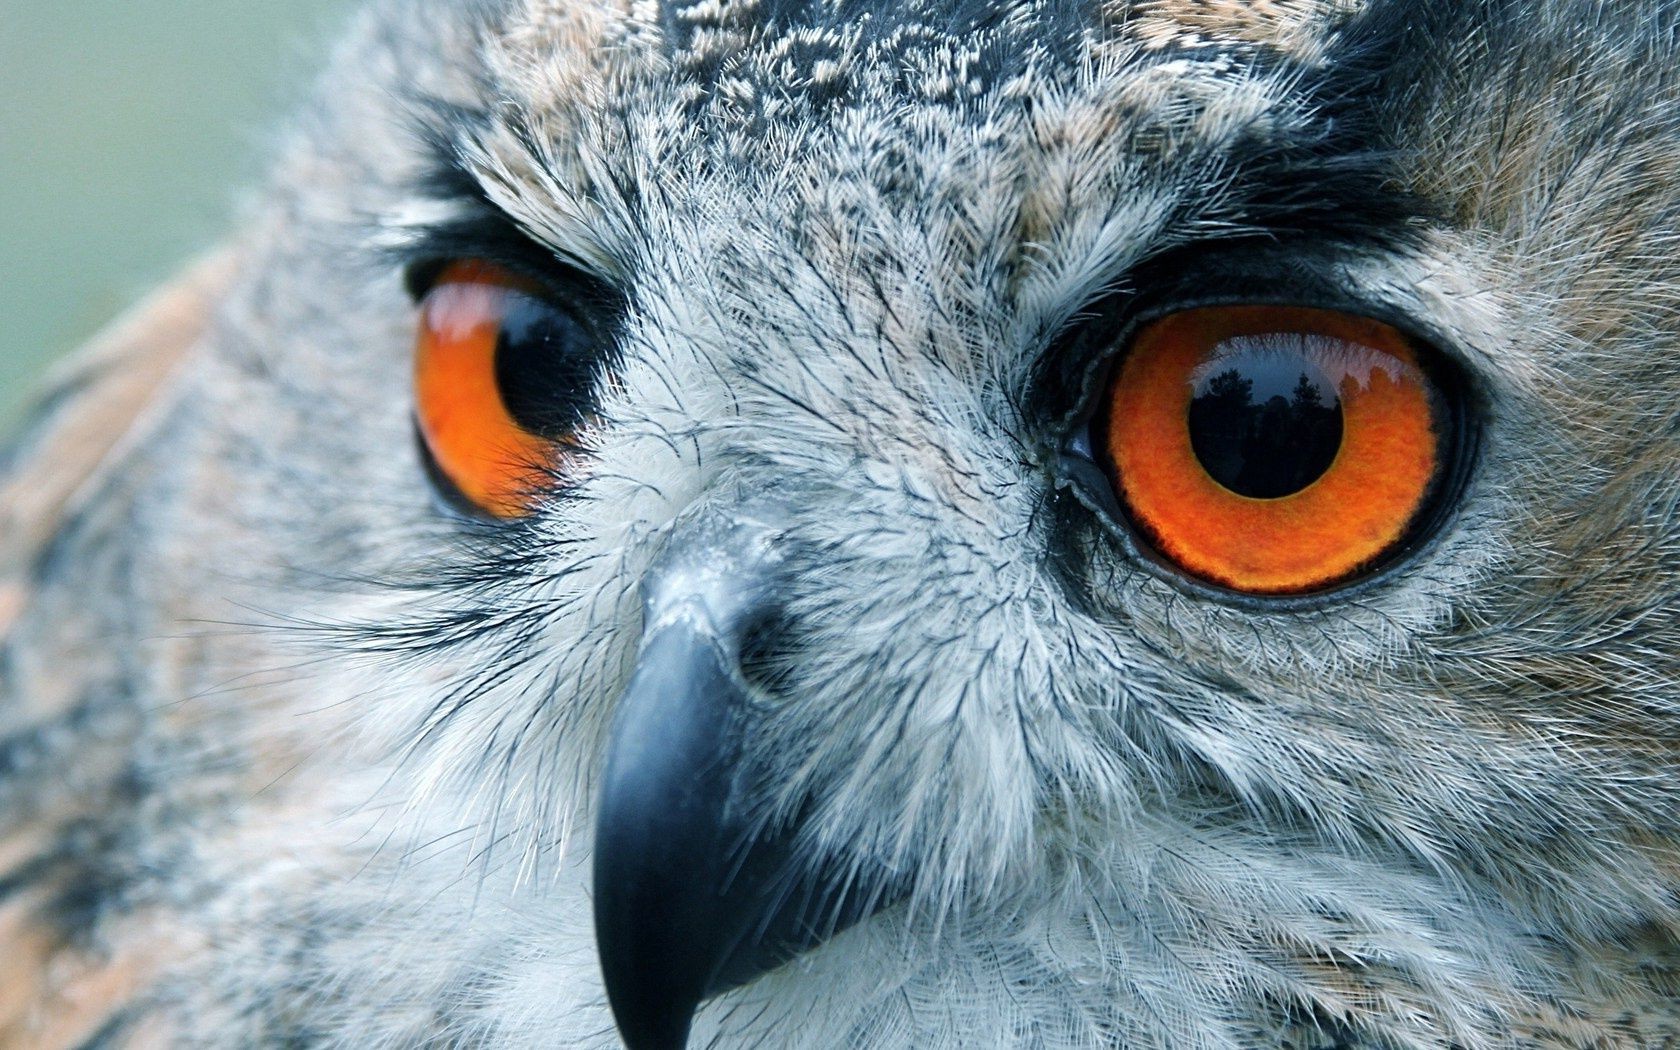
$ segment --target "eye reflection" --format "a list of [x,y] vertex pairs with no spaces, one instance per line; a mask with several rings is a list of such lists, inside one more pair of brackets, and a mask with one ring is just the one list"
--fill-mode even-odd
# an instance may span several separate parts
[[1419,356],[1428,352],[1395,328],[1373,319],[1309,307],[1238,304],[1184,309],[1144,324],[1128,342],[1093,426],[1119,502],[1137,535],[1167,562],[1194,577],[1249,594],[1305,594],[1362,576],[1402,549],[1438,494],[1453,446],[1455,418],[1443,392]]
[[1187,411],[1190,441],[1197,458],[1212,479],[1236,495],[1258,499],[1276,499],[1301,491],[1328,471],[1343,443],[1342,403],[1335,385],[1308,355],[1283,347],[1255,347],[1220,353],[1192,375],[1192,397]]

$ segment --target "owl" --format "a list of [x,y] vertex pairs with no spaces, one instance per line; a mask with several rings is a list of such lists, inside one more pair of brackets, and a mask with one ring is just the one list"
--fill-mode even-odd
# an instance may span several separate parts
[[1667,1047],[1680,1042],[1680,4],[1671,0],[377,0],[355,18],[306,108],[276,136],[270,177],[224,245],[118,323],[49,387],[0,472],[0,1045],[11,1047],[1126,1048],[1130,1050]]

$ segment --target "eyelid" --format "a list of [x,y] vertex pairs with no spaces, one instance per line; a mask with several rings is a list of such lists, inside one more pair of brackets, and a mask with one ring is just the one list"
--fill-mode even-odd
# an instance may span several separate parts
[[1470,415],[1479,417],[1486,412],[1488,400],[1482,369],[1474,365],[1451,332],[1419,322],[1415,312],[1403,310],[1389,302],[1344,294],[1325,297],[1280,288],[1230,291],[1216,290],[1193,295],[1166,295],[1152,290],[1108,295],[1079,315],[1086,318],[1056,340],[1045,375],[1058,374],[1061,382],[1050,379],[1034,385],[1057,387],[1041,397],[1051,404],[1044,413],[1063,442],[1090,421],[1100,388],[1120,353],[1144,327],[1169,315],[1193,309],[1246,305],[1325,310],[1369,318],[1390,326],[1409,339],[1424,346],[1451,366]]
[[391,250],[390,257],[403,271],[408,292],[417,300],[422,297],[442,267],[455,260],[473,258],[491,261],[509,271],[521,274],[541,284],[547,284],[552,271],[569,268],[546,246],[528,237],[508,218],[499,213],[489,214],[481,207],[474,207],[474,216],[416,230],[397,248]]
[[547,267],[534,267],[528,259],[512,258],[492,252],[479,251],[448,256],[428,256],[409,263],[404,269],[403,278],[405,289],[416,304],[420,303],[449,267],[463,259],[479,259],[494,264],[518,280],[517,289],[523,293],[554,305],[582,307],[591,310],[613,307],[620,299],[609,286],[594,276],[555,260]]

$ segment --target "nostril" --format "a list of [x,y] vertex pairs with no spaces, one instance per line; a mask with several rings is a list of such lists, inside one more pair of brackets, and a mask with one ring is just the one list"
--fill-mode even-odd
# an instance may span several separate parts
[[740,644],[739,668],[743,681],[755,690],[772,699],[783,699],[791,693],[797,668],[796,654],[798,650],[793,624],[784,614],[774,613],[760,619],[743,634]]

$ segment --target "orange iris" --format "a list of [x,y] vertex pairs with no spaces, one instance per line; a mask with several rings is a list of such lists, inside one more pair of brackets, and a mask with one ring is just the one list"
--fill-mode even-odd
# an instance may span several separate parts
[[532,286],[492,263],[475,260],[453,263],[444,269],[423,300],[415,354],[415,377],[419,431],[438,469],[467,500],[493,516],[512,519],[531,510],[532,495],[556,453],[555,442],[526,430],[511,414],[497,380],[496,357],[504,323],[511,310],[535,301]]
[[1185,310],[1150,323],[1137,334],[1111,385],[1098,433],[1118,490],[1134,522],[1160,552],[1190,574],[1238,591],[1276,595],[1308,592],[1344,581],[1402,544],[1430,500],[1444,456],[1444,400],[1406,336],[1380,321],[1320,309],[1271,306],[1221,306]]

